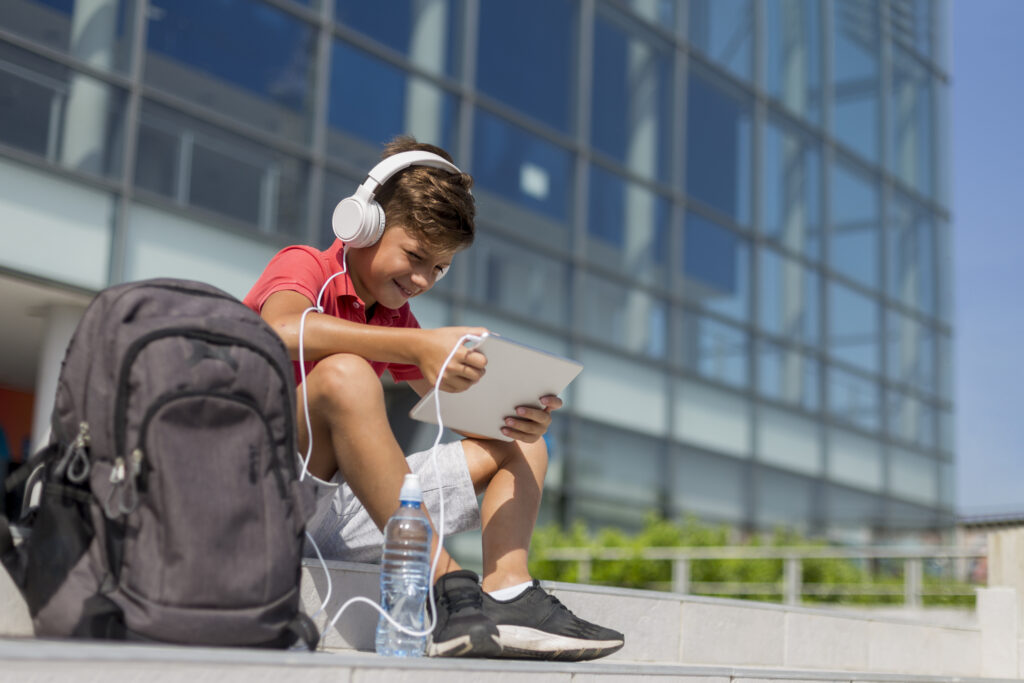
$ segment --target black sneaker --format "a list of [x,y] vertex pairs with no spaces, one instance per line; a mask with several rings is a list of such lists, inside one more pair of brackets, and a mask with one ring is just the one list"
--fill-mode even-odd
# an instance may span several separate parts
[[437,657],[498,657],[501,652],[496,625],[482,611],[482,592],[477,574],[468,570],[460,570],[443,575],[436,581],[434,589],[437,606],[437,622],[427,644],[427,655]]
[[624,646],[624,637],[622,633],[588,622],[577,617],[555,597],[548,594],[535,579],[533,585],[518,596],[508,601],[497,600],[483,593],[483,611],[497,625],[502,649],[501,657],[570,661],[578,661],[594,659],[614,653]]

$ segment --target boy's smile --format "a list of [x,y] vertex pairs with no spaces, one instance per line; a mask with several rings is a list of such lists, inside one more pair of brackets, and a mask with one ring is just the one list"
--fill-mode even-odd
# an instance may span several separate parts
[[387,308],[398,309],[411,298],[429,290],[435,283],[442,268],[450,264],[454,252],[439,252],[431,248],[401,226],[392,226],[385,230],[380,240],[372,246],[350,251],[347,256],[349,273],[357,293],[367,307],[378,303]]

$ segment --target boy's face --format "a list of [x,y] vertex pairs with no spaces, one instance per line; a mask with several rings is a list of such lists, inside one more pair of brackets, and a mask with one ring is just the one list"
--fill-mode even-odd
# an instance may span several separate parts
[[411,298],[428,290],[434,285],[442,268],[450,265],[455,251],[441,252],[429,247],[400,225],[394,225],[387,228],[378,242],[370,247],[350,250],[347,257],[349,272],[357,293],[367,306],[379,303],[385,307],[395,309],[399,308]]

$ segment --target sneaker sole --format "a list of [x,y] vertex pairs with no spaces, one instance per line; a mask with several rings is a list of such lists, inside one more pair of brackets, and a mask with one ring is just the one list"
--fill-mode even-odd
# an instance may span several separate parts
[[522,658],[561,661],[581,661],[594,659],[612,654],[624,646],[624,640],[612,640],[596,641],[556,635],[528,627],[507,625],[498,625],[501,648],[501,658]]
[[427,655],[431,657],[497,657],[501,655],[502,649],[498,636],[491,634],[484,634],[474,640],[473,634],[467,634],[439,643],[429,641],[426,650]]

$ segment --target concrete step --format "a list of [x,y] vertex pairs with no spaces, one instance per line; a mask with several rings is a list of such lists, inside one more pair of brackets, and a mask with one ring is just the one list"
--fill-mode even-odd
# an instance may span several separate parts
[[[909,675],[966,676],[1024,674],[1015,664],[993,669],[984,665],[981,627],[938,624],[895,616],[875,617],[864,613],[786,606],[773,604],[551,582],[544,582],[545,587],[582,618],[619,630],[627,636],[623,649],[601,661],[677,665],[770,667],[806,671],[849,671]],[[334,588],[325,613],[315,618],[322,628],[349,596],[360,594],[376,599],[378,575],[376,566],[328,562]],[[376,616],[368,606],[350,607],[324,640],[329,651],[348,652],[372,650]],[[309,614],[318,611],[326,594],[326,579],[318,562],[304,567],[303,600]]]
[[[342,668],[358,681],[359,671],[426,666],[425,672],[450,671],[506,672],[514,680],[540,671],[558,681],[563,674],[595,681],[604,677],[675,676],[721,681],[742,679],[833,680],[912,680],[908,676],[947,680],[989,677],[1024,677],[1024,642],[1019,637],[1016,614],[1008,608],[1016,592],[1009,589],[1005,601],[997,588],[979,595],[978,626],[944,625],[892,616],[878,617],[857,613],[634,590],[545,582],[545,587],[581,617],[626,633],[625,648],[598,662],[570,665],[504,661],[460,663],[401,663],[365,654],[372,651],[377,612],[360,603],[349,608],[324,638],[324,650],[343,659],[310,655],[187,648],[127,648],[124,652],[146,654],[141,660],[130,659],[117,666],[149,668],[151,658],[175,656],[224,673],[223,657],[230,659],[232,670],[248,657],[267,657],[268,666],[282,666],[300,657],[304,667]],[[303,567],[302,596],[304,607],[323,630],[340,605],[357,594],[377,601],[379,570],[377,566],[328,561],[331,591],[325,610],[319,610],[328,593],[328,579],[318,561]],[[18,666],[52,668],[47,659],[54,648],[68,648],[80,658],[97,657],[106,661],[111,651],[95,644],[65,643],[58,647],[38,640],[8,640],[0,650],[0,660],[22,649],[29,653]],[[5,573],[0,571],[0,636],[30,636],[31,626],[24,606]],[[60,669],[60,658],[51,664]]]
[[843,671],[812,671],[781,668],[708,666],[620,662],[607,660],[582,663],[558,663],[505,660],[413,659],[382,658],[372,654],[279,652],[225,648],[221,649],[26,639],[0,638],[0,683],[36,683],[73,680],[119,683],[187,681],[191,683],[363,683],[383,681],[399,683],[450,683],[469,680],[475,683],[643,683],[654,681],[681,681],[685,683],[765,683],[776,681],[815,683],[997,683],[1014,679],[878,674]]

